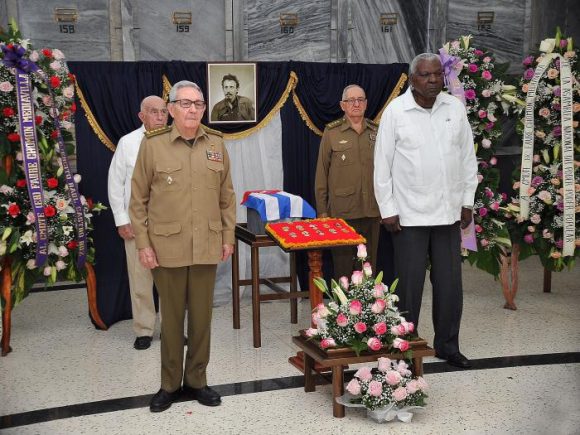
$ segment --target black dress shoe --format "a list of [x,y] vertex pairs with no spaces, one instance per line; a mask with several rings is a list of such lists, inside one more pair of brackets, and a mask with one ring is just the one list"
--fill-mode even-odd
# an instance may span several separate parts
[[153,337],[147,336],[139,336],[141,337],[137,337],[134,343],[134,348],[138,350],[144,350],[149,348],[151,344],[152,338]]
[[217,406],[221,404],[221,398],[219,394],[214,390],[207,386],[200,388],[195,388],[184,385],[183,387],[183,391],[186,396],[206,406]]
[[447,363],[453,366],[466,369],[472,367],[471,363],[464,355],[459,352],[456,353],[447,357],[442,357],[436,354],[435,356],[439,358],[447,360]]
[[160,389],[152,398],[150,402],[150,412],[161,412],[167,409],[178,399],[180,395],[180,391],[179,389],[174,392],[168,392],[162,389]]

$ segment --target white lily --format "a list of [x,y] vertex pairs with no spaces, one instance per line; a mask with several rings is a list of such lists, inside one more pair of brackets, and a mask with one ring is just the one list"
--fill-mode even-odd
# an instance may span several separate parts
[[345,305],[349,302],[343,291],[340,287],[336,281],[332,280],[332,288],[333,292],[338,298],[341,304],[341,305]]
[[548,38],[541,41],[540,45],[539,50],[544,53],[552,53],[555,47],[555,38]]
[[463,42],[464,49],[468,49],[469,48],[470,40],[472,39],[472,35],[469,35],[465,36],[461,36],[462,44]]
[[34,242],[33,237],[33,231],[31,230],[27,230],[20,238],[20,243],[23,243],[27,245],[27,246]]

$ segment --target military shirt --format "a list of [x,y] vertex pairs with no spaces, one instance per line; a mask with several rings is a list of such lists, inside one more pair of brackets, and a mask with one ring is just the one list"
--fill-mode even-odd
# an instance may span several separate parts
[[375,198],[373,185],[374,155],[374,148],[378,126],[372,121],[365,118],[363,122],[363,131],[359,134],[352,128],[349,119],[343,118],[327,124],[320,145],[316,172],[315,187],[316,206],[318,215],[349,219],[379,216],[379,209]]
[[199,126],[193,146],[182,138],[177,128],[173,126],[143,139],[136,162],[132,180],[132,191],[129,211],[138,249],[153,247],[161,267],[178,267],[200,264],[216,264],[221,260],[223,244],[234,244],[234,231],[236,219],[236,201],[230,173],[230,161],[220,132]]
[[211,114],[211,121],[234,121],[255,120],[255,111],[252,102],[249,98],[241,96],[237,96],[235,101],[230,105],[226,98],[224,99],[214,105]]

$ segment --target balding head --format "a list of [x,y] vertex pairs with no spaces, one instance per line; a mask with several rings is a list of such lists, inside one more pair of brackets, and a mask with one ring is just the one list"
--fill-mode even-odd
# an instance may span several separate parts
[[163,127],[167,124],[168,114],[165,101],[161,98],[155,95],[150,95],[142,100],[141,105],[141,110],[138,115],[147,131]]

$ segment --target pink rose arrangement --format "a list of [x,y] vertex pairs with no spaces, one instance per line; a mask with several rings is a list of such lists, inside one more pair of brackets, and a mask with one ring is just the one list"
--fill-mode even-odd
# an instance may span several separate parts
[[378,368],[361,367],[354,375],[353,379],[347,384],[346,389],[348,393],[346,397],[351,404],[363,404],[369,411],[394,406],[398,409],[409,407],[421,407],[425,405],[426,393],[428,385],[423,377],[413,377],[408,365],[405,361],[396,361],[385,358],[378,358]]
[[355,270],[350,279],[343,277],[339,280],[340,284],[332,279],[330,289],[322,278],[315,279],[316,286],[323,292],[329,295],[331,300],[327,305],[321,304],[313,310],[312,319],[316,327],[308,330],[307,335],[320,341],[320,347],[349,347],[359,354],[363,351],[378,351],[387,346],[408,356],[410,351],[410,340],[414,331],[414,325],[401,316],[396,305],[398,298],[394,293],[397,282],[396,280],[389,289],[382,281],[382,272],[373,278],[371,265],[366,260],[366,248],[359,244],[358,255],[362,270]]
[[[562,159],[562,127],[561,122],[562,110],[560,62],[558,58],[552,60],[539,80],[534,101],[534,144],[531,185],[528,191],[530,198],[528,219],[523,221],[519,220],[520,202],[519,197],[520,173],[519,168],[514,173],[512,202],[508,205],[510,231],[521,244],[521,259],[533,254],[538,254],[544,266],[550,270],[559,271],[574,264],[575,257],[580,255],[580,149],[576,146],[574,150],[575,227],[575,248],[574,256],[563,257],[562,253],[563,243],[563,223],[564,219]],[[580,89],[577,85],[580,81],[580,68],[577,55],[571,38],[565,38],[557,28],[556,38],[543,40],[540,46],[541,53],[537,56],[527,56],[523,61],[524,70],[520,78],[517,96],[518,100],[525,101],[536,68],[549,52],[559,53],[569,60],[573,84],[572,109],[573,140],[576,145],[580,138],[578,126],[580,119]],[[519,115],[520,121],[517,127],[518,133],[522,134],[524,127],[525,107],[521,104],[514,104],[514,109]]]
[[503,212],[507,195],[502,195],[499,191],[499,171],[496,166],[495,145],[499,142],[502,132],[500,118],[509,112],[510,106],[503,98],[507,95],[515,92],[515,87],[506,85],[503,80],[505,68],[496,64],[493,54],[475,47],[471,43],[471,37],[464,36],[455,41],[445,44],[444,48],[448,54],[461,60],[455,65],[458,77],[463,86],[467,113],[474,139],[478,164],[478,187],[475,194],[474,215],[478,248],[477,252],[464,250],[463,254],[470,263],[497,277],[500,271],[501,257],[511,247],[511,243]]

